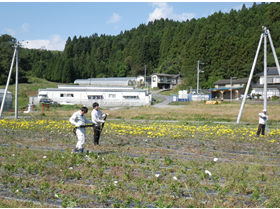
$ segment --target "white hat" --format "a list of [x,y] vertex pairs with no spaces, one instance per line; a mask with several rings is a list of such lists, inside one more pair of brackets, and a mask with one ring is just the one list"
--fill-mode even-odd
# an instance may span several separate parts
[[267,110],[265,109],[263,109],[263,112],[267,112]]

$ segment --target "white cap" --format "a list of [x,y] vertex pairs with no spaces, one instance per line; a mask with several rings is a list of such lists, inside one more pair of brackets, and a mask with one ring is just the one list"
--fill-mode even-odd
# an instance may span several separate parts
[[267,110],[265,109],[263,109],[263,112],[267,112]]

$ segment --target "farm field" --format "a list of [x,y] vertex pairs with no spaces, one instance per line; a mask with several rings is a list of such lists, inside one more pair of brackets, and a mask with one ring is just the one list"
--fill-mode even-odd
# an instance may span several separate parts
[[82,155],[71,153],[77,141],[72,131],[73,127],[64,117],[36,117],[32,119],[0,119],[0,160],[1,184],[0,197],[1,207],[131,207],[146,207],[150,208],[163,207],[270,207],[280,207],[280,188],[279,145],[280,129],[274,125],[270,127],[270,133],[264,136],[256,137],[257,125],[252,125],[224,123],[226,124],[179,122],[141,122],[114,120],[106,122],[101,138],[101,146],[93,146],[92,128],[87,129],[87,140],[85,146],[86,153]]

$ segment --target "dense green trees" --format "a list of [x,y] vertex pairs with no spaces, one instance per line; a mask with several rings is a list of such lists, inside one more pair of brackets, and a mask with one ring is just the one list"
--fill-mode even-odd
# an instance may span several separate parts
[[[280,38],[280,3],[254,3],[251,8],[246,8],[244,4],[240,11],[232,10],[228,13],[217,12],[205,18],[193,19],[180,22],[167,19],[156,20],[147,24],[142,24],[128,31],[121,31],[119,35],[115,36],[93,34],[88,37],[75,36],[67,39],[64,52],[52,52],[44,50],[36,50],[20,49],[20,76],[31,75],[53,81],[67,83],[72,82],[76,79],[94,77],[118,77],[144,75],[144,65],[147,65],[147,75],[157,72],[162,73],[176,74],[180,72],[184,76],[185,85],[196,87],[196,68],[197,60],[203,61],[204,73],[200,75],[200,87],[205,88],[211,87],[215,81],[232,76],[241,78],[249,76],[261,33],[263,33],[261,26],[265,26],[270,30],[273,42],[279,58]],[[5,83],[7,77],[14,48],[12,47],[16,40],[8,35],[1,35],[0,40],[0,84]],[[263,44],[262,46],[256,68],[256,72],[263,72]],[[275,66],[270,47],[268,45],[268,66]]]

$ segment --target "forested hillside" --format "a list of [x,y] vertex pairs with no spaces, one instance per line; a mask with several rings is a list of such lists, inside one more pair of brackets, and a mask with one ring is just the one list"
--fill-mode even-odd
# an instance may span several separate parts
[[[266,26],[270,31],[278,57],[280,57],[280,3],[254,3],[252,7],[247,9],[244,4],[242,9],[238,11],[232,9],[229,13],[217,12],[206,18],[193,19],[180,22],[167,19],[156,20],[147,24],[142,24],[128,31],[121,32],[116,36],[94,34],[88,37],[69,37],[66,43],[64,52],[54,52],[43,50],[20,49],[20,76],[32,75],[52,81],[68,83],[80,78],[137,76],[144,74],[144,65],[147,65],[147,75],[157,72],[174,74],[181,73],[185,78],[185,86],[196,86],[196,70],[197,60],[200,60],[206,64],[200,66],[204,71],[200,76],[200,87],[205,88],[213,87],[215,81],[232,76],[241,78],[248,77],[250,72],[262,31],[262,26]],[[12,45],[16,40],[8,35],[1,35],[0,40],[0,69],[1,73],[0,84],[4,84],[7,78],[14,49]],[[263,43],[262,45],[256,67],[256,72],[263,72]],[[269,43],[268,45],[268,66],[275,66]]]

